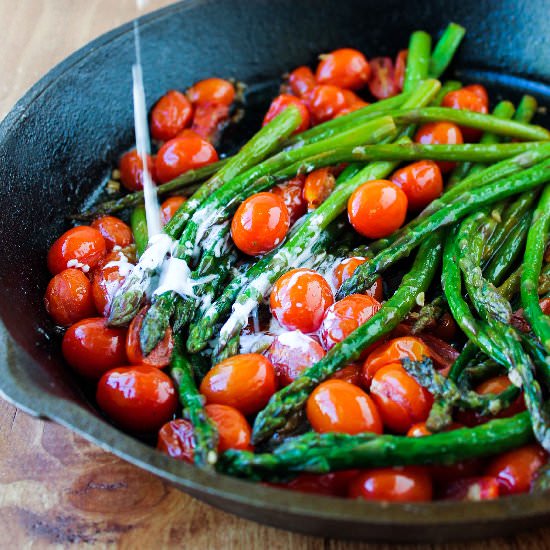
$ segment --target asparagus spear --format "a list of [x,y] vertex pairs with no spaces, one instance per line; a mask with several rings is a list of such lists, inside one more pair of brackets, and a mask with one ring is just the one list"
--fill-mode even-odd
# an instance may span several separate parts
[[430,61],[431,45],[431,36],[423,31],[416,31],[411,34],[409,42],[407,61],[404,80],[403,89],[406,93],[415,89],[415,87],[428,77],[428,73]]
[[463,27],[455,23],[451,22],[445,30],[433,50],[429,65],[429,76],[435,78],[439,78],[444,72],[450,63],[455,54],[462,39],[466,31]]
[[138,258],[143,254],[147,246],[148,240],[148,234],[146,217],[145,212],[145,208],[142,206],[138,206],[133,211],[131,217],[131,227],[136,245],[136,250]]

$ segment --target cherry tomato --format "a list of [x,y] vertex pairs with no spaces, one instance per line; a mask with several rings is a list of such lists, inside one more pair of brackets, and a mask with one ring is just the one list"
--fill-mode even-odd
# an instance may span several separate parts
[[263,192],[252,195],[243,201],[233,216],[231,227],[231,235],[236,246],[243,252],[250,255],[264,254],[272,250],[284,240],[290,226],[290,216],[283,199],[278,195],[268,192]]
[[159,100],[152,109],[151,114],[150,132],[153,138],[158,140],[165,141],[173,139],[178,133],[189,125],[191,121],[193,113],[193,108],[190,102],[185,95],[176,90],[170,90],[163,96]]
[[128,359],[132,364],[141,364],[151,366],[158,368],[162,368],[169,365],[174,345],[171,327],[167,328],[164,338],[157,345],[147,356],[143,355],[140,342],[140,334],[142,323],[147,311],[148,307],[144,307],[133,319],[128,328],[126,343],[126,351]]
[[502,496],[528,492],[534,479],[539,469],[547,463],[548,457],[547,453],[537,444],[531,444],[502,454],[491,461],[486,470],[486,475],[496,477],[498,482],[500,494]]
[[472,84],[463,87],[463,89],[471,92],[478,96],[478,97],[486,107],[488,111],[489,105],[489,98],[488,93],[486,89],[483,85],[479,84]]
[[186,202],[186,198],[181,196],[173,196],[165,200],[161,205],[161,223],[164,225],[168,223],[180,207]]
[[[336,266],[333,273],[335,285],[338,289],[342,284],[342,283],[352,276],[359,265],[361,265],[367,261],[365,257],[353,256],[355,257],[346,258]],[[383,282],[381,277],[379,276],[373,285],[364,293],[373,297],[380,302],[383,300]]]
[[161,371],[151,366],[142,365],[130,367],[118,367],[104,373],[98,383],[96,395],[98,406],[118,425],[124,429],[133,432],[144,433],[155,432],[174,415],[177,407],[176,391],[170,377]]
[[370,67],[368,61],[362,53],[356,50],[349,48],[336,49],[331,53],[320,56],[321,60],[317,68],[316,77],[317,81],[321,84],[327,84],[353,90],[364,87],[368,82],[370,75]]
[[68,326],[80,320],[93,315],[96,313],[92,293],[91,285],[89,279],[80,270],[74,269],[66,269],[54,276],[49,282],[44,298],[45,308],[56,324],[63,326]]
[[252,450],[251,439],[251,428],[248,422],[241,412],[235,408],[227,405],[219,404],[207,404],[205,407],[206,414],[210,417],[215,424],[219,434],[218,449],[220,453],[229,449]]
[[329,284],[320,274],[308,269],[301,268],[289,271],[277,280],[270,295],[270,305],[272,314],[282,326],[291,330],[300,330],[305,333],[315,332],[321,324],[325,312],[334,302],[332,291]]
[[322,359],[325,354],[324,350],[317,341],[299,331],[292,331],[283,333],[275,337],[265,354],[274,367],[277,377],[280,386],[286,386],[300,376],[303,371]]
[[470,501],[493,500],[499,498],[499,485],[496,478],[488,476],[483,476],[479,477],[466,478],[452,481],[443,487],[443,499],[463,501]]
[[308,209],[311,210],[318,208],[328,197],[332,192],[335,186],[335,179],[329,168],[320,168],[308,174],[305,183],[303,190],[304,199],[306,200]]
[[348,200],[348,215],[350,222],[356,231],[366,237],[374,239],[388,236],[400,227],[405,220],[408,203],[406,194],[395,184],[387,180],[373,180],[365,183],[356,189]]
[[370,60],[371,75],[369,79],[368,84],[371,94],[378,99],[383,99],[391,97],[398,93],[398,88],[395,79],[395,71],[392,59],[388,57],[378,57]]
[[332,347],[346,338],[356,329],[367,321],[380,309],[381,305],[377,300],[370,296],[359,294],[352,294],[335,303],[326,310],[319,332],[322,345],[327,350],[331,349]]
[[[119,168],[121,181],[124,187],[130,191],[137,191],[143,189],[143,163],[136,150],[134,149],[122,155],[119,161]],[[156,179],[153,177],[154,171],[154,162],[151,156],[147,155],[147,165],[153,180]]]
[[427,472],[419,467],[410,466],[399,468],[388,468],[368,470],[361,473],[350,483],[348,494],[349,498],[361,498],[367,500],[377,500],[401,502],[414,502],[431,501],[433,492],[432,482]]
[[339,380],[361,387],[362,380],[361,373],[361,365],[353,363],[335,372],[330,378],[332,380]]
[[164,183],[171,180],[188,171],[193,170],[212,163],[218,161],[218,156],[213,146],[206,140],[189,136],[190,137],[175,138],[165,143],[158,152],[155,163],[157,178],[160,183]]
[[86,273],[93,269],[104,257],[106,253],[106,243],[104,238],[98,230],[88,226],[77,226],[67,231],[56,240],[51,247],[48,253],[47,261],[49,270],[54,275],[68,268],[79,268]]
[[441,317],[433,328],[429,327],[430,330],[438,337],[445,341],[449,341],[453,339],[456,335],[458,331],[458,327],[455,321],[452,316],[449,312],[445,312]]
[[294,178],[273,187],[272,192],[281,197],[283,200],[288,210],[290,218],[290,225],[292,225],[307,212],[307,203],[303,196],[303,191],[305,180],[305,176],[299,175]]
[[187,90],[186,94],[189,100],[193,103],[217,103],[229,106],[233,103],[235,95],[235,89],[232,83],[226,80],[219,78],[207,78],[196,83]]
[[200,391],[206,398],[208,403],[213,403],[233,406],[245,415],[254,414],[263,408],[276,390],[276,375],[274,367],[266,357],[253,353],[233,356],[217,364],[206,374],[200,386]]
[[378,407],[385,426],[397,433],[406,433],[414,423],[426,421],[434,401],[432,395],[407,373],[400,363],[390,363],[380,368],[374,375],[371,382],[370,393]]
[[443,180],[439,166],[434,161],[424,160],[408,165],[396,171],[391,178],[392,182],[401,188],[407,197],[409,209],[416,211],[421,210],[435,199],[440,196],[443,190]]
[[[485,114],[488,112],[488,103],[474,91],[464,88],[458,90],[447,93],[442,100],[442,106],[455,109],[466,110],[472,111]],[[475,129],[462,126],[459,126],[464,140],[468,142],[478,141],[482,133],[480,130]]]
[[305,493],[345,497],[347,494],[347,489],[351,480],[355,478],[358,474],[358,470],[344,470],[340,471],[325,474],[301,474],[289,482],[283,483],[273,483],[269,485]]
[[[498,376],[485,381],[476,387],[475,391],[481,395],[492,394],[500,394],[512,385],[512,383],[506,374],[501,376]],[[513,416],[525,410],[526,409],[523,396],[521,394],[508,408],[495,415],[495,418],[505,418]]]
[[299,97],[307,95],[317,84],[315,76],[309,67],[305,66],[298,67],[289,74],[288,81],[291,89],[294,94]]
[[[423,144],[461,144],[464,142],[462,134],[458,126],[449,122],[433,122],[425,124],[418,129],[414,138],[415,142]],[[456,163],[444,161],[436,162],[442,173],[446,173],[452,170],[456,165]]]
[[377,371],[384,366],[393,363],[399,363],[402,359],[407,358],[413,361],[418,361],[431,356],[430,350],[419,338],[406,336],[393,339],[386,343],[381,345],[369,354],[364,363],[362,373],[364,386],[369,388],[373,378]]
[[308,105],[309,110],[316,124],[317,123],[324,122],[332,119],[344,109],[347,108],[346,99],[342,89],[331,85],[319,85],[314,87],[307,97]]
[[119,218],[107,215],[96,219],[92,222],[91,227],[96,229],[101,233],[105,240],[107,250],[111,250],[114,246],[118,246],[124,248],[130,245],[134,241],[132,232],[130,227]]
[[395,63],[395,69],[394,74],[395,84],[398,92],[401,92],[403,89],[404,79],[408,54],[408,50],[405,49],[398,52]]
[[164,424],[158,432],[157,449],[163,453],[173,458],[181,460],[188,463],[193,463],[194,459],[194,447],[195,445],[193,425],[187,420],[178,418],[170,421]]
[[[356,94],[349,90],[343,89],[342,92],[344,96],[346,103],[346,108],[349,112],[354,111],[369,105],[369,103],[365,101]],[[339,114],[343,114],[341,110]]]
[[281,94],[273,100],[263,120],[263,127],[267,124],[290,105],[294,105],[299,109],[301,116],[301,123],[294,132],[294,135],[308,129],[310,125],[310,117],[308,109],[300,99],[294,96],[287,94]]
[[371,398],[360,388],[343,380],[331,379],[323,382],[315,389],[307,400],[306,413],[309,421],[314,430],[321,433],[334,432],[353,434],[371,432],[378,434],[382,434],[382,423],[377,408]]
[[100,268],[95,270],[92,282],[92,290],[93,298],[97,311],[105,317],[109,315],[111,304],[114,297],[124,282],[131,264],[126,262],[115,261],[117,265],[109,265],[108,261]]
[[64,335],[62,343],[62,352],[66,362],[80,374],[88,378],[98,379],[108,370],[127,363],[125,347],[126,329],[107,327],[105,319],[101,317],[82,320],[71,326]]
[[[196,104],[191,130],[196,134],[214,146],[217,146],[223,130],[229,123],[230,107],[224,103],[208,102],[206,103],[200,103]],[[190,137],[189,133],[186,137]]]

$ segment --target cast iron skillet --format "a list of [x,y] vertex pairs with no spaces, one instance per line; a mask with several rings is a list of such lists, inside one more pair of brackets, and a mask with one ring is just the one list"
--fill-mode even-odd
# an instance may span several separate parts
[[[476,504],[440,503],[421,505],[386,505],[296,494],[205,472],[166,457],[108,424],[91,406],[60,359],[58,340],[45,313],[42,298],[49,277],[44,263],[48,246],[67,228],[62,215],[76,210],[106,176],[120,154],[133,141],[130,66],[133,60],[131,25],[125,25],[97,39],[53,69],[21,99],[0,126],[0,314],[4,327],[0,327],[0,385],[3,395],[27,412],[59,422],[100,446],[161,477],[202,500],[242,516],[279,527],[325,536],[392,541],[438,541],[507,534],[543,523],[550,514],[550,497],[523,496]],[[438,0],[410,1],[321,0],[211,1],[189,0],[144,17],[141,26],[146,88],[150,104],[169,88],[184,88],[200,78],[217,75],[253,83],[272,82],[288,69],[304,63],[313,63],[317,53],[344,46],[353,46],[372,56],[392,54],[406,45],[409,33],[419,27],[435,34],[452,19],[467,27],[467,38],[456,63],[456,74],[466,81],[481,81],[493,92],[516,101],[524,90],[536,95],[543,105],[550,103],[550,31],[546,25],[550,2],[454,0],[443,3]],[[251,95],[251,117],[266,106],[261,93]],[[538,121],[550,126],[549,116]]]

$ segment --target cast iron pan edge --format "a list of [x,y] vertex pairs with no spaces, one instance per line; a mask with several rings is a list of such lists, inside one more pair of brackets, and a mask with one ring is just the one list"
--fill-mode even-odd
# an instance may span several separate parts
[[[350,501],[295,493],[271,488],[201,471],[191,466],[168,458],[135,439],[120,432],[90,410],[67,399],[45,395],[42,389],[35,385],[29,374],[17,365],[37,363],[14,342],[3,323],[0,327],[0,393],[8,400],[28,413],[55,421],[79,434],[88,440],[132,463],[163,478],[192,495],[224,510],[274,526],[310,534],[353,539],[411,542],[436,542],[507,534],[539,525],[550,514],[550,498],[543,496],[521,496],[474,504],[468,503],[439,503],[420,505],[400,505]],[[9,134],[10,129],[24,120],[28,108],[49,86],[53,86],[58,79],[95,50],[107,46],[118,37],[132,30],[129,23],[106,34],[90,43],[57,66],[29,90],[0,125],[0,143]],[[169,16],[170,12],[193,7],[202,2],[186,2],[185,6],[177,5],[160,10],[142,19],[144,25],[160,17]]]

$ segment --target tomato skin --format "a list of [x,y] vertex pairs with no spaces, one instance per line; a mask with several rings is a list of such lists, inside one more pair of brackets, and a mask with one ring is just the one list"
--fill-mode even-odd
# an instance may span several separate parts
[[[477,93],[470,89],[462,88],[461,89],[447,93],[442,100],[442,106],[455,109],[466,110],[486,114],[488,111],[488,103]],[[478,141],[481,136],[482,132],[476,129],[460,126],[461,133],[465,141],[469,142]]]
[[98,230],[101,233],[105,240],[107,251],[111,251],[114,246],[118,246],[124,248],[132,244],[134,240],[131,229],[127,224],[117,217],[107,215],[96,219],[92,222],[91,227]]
[[125,347],[126,329],[107,327],[105,318],[97,317],[82,320],[71,326],[64,335],[62,343],[62,353],[68,364],[83,376],[93,379],[98,379],[107,371],[117,366],[127,364]]
[[337,86],[348,89],[355,90],[364,87],[367,83],[369,79],[371,70],[368,62],[364,55],[357,50],[349,48],[336,49],[331,53],[320,56],[321,60],[316,71],[316,80],[321,84],[327,84]]
[[495,477],[498,480],[500,495],[504,496],[528,492],[533,481],[539,469],[548,462],[548,454],[538,444],[531,444],[506,452],[495,458],[491,461],[486,470],[486,475]]
[[[365,101],[356,94],[349,90],[343,89],[342,92],[344,96],[346,103],[346,107],[348,111],[354,111],[369,105],[369,103]],[[343,114],[341,110],[339,114]]]
[[371,75],[369,79],[368,84],[371,94],[378,99],[383,99],[391,97],[398,93],[398,89],[395,80],[395,71],[392,59],[388,57],[377,57],[370,60]]
[[432,500],[433,491],[432,482],[425,470],[419,467],[409,466],[400,468],[385,468],[369,470],[362,472],[351,482],[348,492],[349,498],[361,498],[367,500],[378,500],[398,502],[420,502]]
[[66,265],[71,261],[80,263],[85,266],[81,268],[85,273],[94,268],[104,257],[107,249],[105,239],[98,230],[88,226],[77,226],[67,231],[63,234],[54,242],[49,250],[47,258],[47,262],[50,272],[54,275],[68,268],[79,266]]
[[377,300],[370,296],[359,294],[352,294],[335,303],[326,310],[319,332],[322,345],[327,350],[329,350],[348,336],[357,328],[368,320],[380,309],[381,305]]
[[155,164],[155,168],[157,180],[161,183],[167,182],[190,170],[202,167],[217,161],[218,157],[217,153],[213,146],[207,141],[199,137],[188,136],[176,138],[166,142],[159,151],[156,157]]
[[179,418],[167,422],[160,428],[157,441],[157,449],[163,453],[173,458],[181,460],[188,463],[194,463],[194,446],[195,446],[193,425],[187,420]]
[[376,406],[370,397],[360,388],[343,380],[331,379],[323,382],[313,391],[306,403],[306,412],[308,419],[314,430],[320,433],[335,432],[353,434],[368,432],[382,434],[382,422]]
[[311,333],[317,330],[321,324],[325,311],[335,302],[329,283],[319,274],[312,270],[300,268],[291,270],[277,279],[270,296],[270,307],[273,315],[281,325],[290,330],[299,330],[305,333]]
[[479,84],[472,84],[463,87],[463,89],[473,93],[479,98],[488,111],[489,105],[489,98],[488,93],[486,89],[483,85]]
[[142,365],[143,366],[119,367],[110,370],[103,374],[97,386],[96,399],[99,407],[118,425],[124,429],[132,432],[147,433],[156,431],[174,415],[177,407],[176,391],[170,377],[161,371],[153,367]]
[[431,357],[430,349],[423,343],[420,338],[406,336],[393,339],[386,343],[379,346],[369,354],[363,365],[362,374],[363,385],[368,388],[371,384],[374,375],[384,366],[393,363],[399,363],[402,359],[407,358],[413,361],[418,361],[425,357]]
[[493,500],[499,498],[499,484],[496,478],[488,476],[480,476],[455,480],[447,484],[443,489],[443,498],[449,500],[470,501]]
[[443,181],[440,169],[436,163],[432,161],[422,160],[408,165],[396,171],[391,178],[392,182],[401,188],[407,197],[408,201],[408,205],[411,210],[417,211],[422,209],[443,193]]
[[358,364],[352,363],[335,372],[330,378],[332,380],[340,380],[354,385],[362,388],[361,370],[361,366]]
[[347,108],[346,99],[342,89],[331,85],[319,85],[314,87],[307,97],[307,102],[309,110],[313,118],[315,123],[321,123],[335,118],[343,109]]
[[358,470],[343,470],[324,474],[301,474],[289,482],[283,483],[272,483],[268,485],[305,493],[345,497],[347,493],[347,489],[350,481],[358,475]]
[[284,240],[290,226],[290,218],[288,210],[282,198],[274,193],[262,192],[253,195],[244,200],[238,208],[233,217],[231,225],[231,235],[236,246],[243,252],[249,255],[255,255],[264,254],[272,250]]
[[287,94],[282,94],[274,98],[263,120],[262,126],[266,125],[290,105],[294,105],[299,109],[301,117],[301,123],[292,134],[297,134],[309,128],[310,124],[310,115],[308,109],[300,99],[294,96]]
[[[119,167],[121,182],[125,188],[131,191],[138,191],[143,189],[143,164],[136,150],[134,149],[122,155],[119,161]],[[147,155],[147,165],[153,180],[154,162],[151,156]]]
[[200,391],[206,398],[208,404],[213,403],[233,406],[245,415],[254,414],[263,408],[276,390],[276,374],[273,366],[266,357],[253,353],[233,356],[215,365],[206,375],[200,384]]
[[304,184],[303,193],[304,198],[307,203],[308,210],[312,210],[318,208],[328,197],[332,192],[335,186],[335,178],[329,168],[320,168],[308,174]]
[[305,66],[300,66],[295,69],[289,74],[288,81],[291,89],[294,94],[299,97],[306,96],[317,84],[315,76],[309,67]]
[[[464,141],[460,128],[455,124],[448,122],[433,122],[422,125],[417,131],[414,138],[415,143],[428,144],[462,144]],[[445,161],[438,161],[437,163],[442,173],[447,173],[455,167],[456,163]]]
[[45,308],[56,324],[63,326],[68,326],[87,317],[92,316],[96,314],[90,281],[82,271],[75,269],[66,269],[54,276],[49,282],[44,298]]
[[180,207],[186,202],[186,198],[181,196],[174,196],[166,199],[161,205],[161,221],[162,225],[166,225],[171,219]]
[[412,377],[407,373],[400,363],[390,363],[380,368],[374,375],[371,382],[370,391],[371,396],[377,405],[379,409],[384,425],[394,432],[404,434],[416,423],[425,421],[429,414],[433,401],[433,396]]
[[240,411],[233,407],[227,405],[217,404],[206,404],[205,409],[206,413],[216,425],[219,437],[218,450],[220,453],[229,449],[248,450],[252,450],[251,439],[252,432],[249,423]]
[[116,293],[126,279],[126,275],[122,274],[119,266],[111,266],[95,270],[92,282],[92,292],[94,303],[98,313],[106,317],[109,315],[111,303]]
[[374,239],[388,236],[400,227],[405,220],[408,203],[406,194],[396,185],[392,182],[387,180],[372,180],[358,187],[349,198],[347,207],[349,221],[357,232],[368,238]]
[[235,95],[235,89],[232,83],[227,80],[219,78],[209,78],[197,82],[187,90],[186,94],[189,100],[193,103],[217,103],[229,106],[233,103]]
[[126,342],[126,351],[129,362],[133,364],[152,366],[160,369],[166,367],[170,362],[174,344],[171,327],[167,328],[164,338],[157,345],[147,356],[143,356],[140,341],[140,334],[142,323],[148,309],[148,307],[144,307],[133,319],[128,328]]
[[[191,129],[194,133],[214,146],[218,144],[223,130],[229,123],[230,107],[224,103],[210,102],[205,103],[197,103],[195,109]],[[187,133],[185,137],[192,137],[192,134]]]
[[[336,288],[340,288],[343,282],[350,278],[358,267],[367,261],[365,257],[353,256],[355,257],[346,258],[336,266],[333,273],[334,281]],[[373,297],[380,302],[383,300],[383,282],[381,277],[379,276],[371,287],[364,293]]]
[[278,382],[281,387],[289,385],[293,381],[300,376],[303,371],[322,359],[326,353],[318,342],[298,331],[294,331],[287,333],[283,333],[275,337],[265,354],[274,367],[277,377]]
[[153,138],[162,141],[170,140],[190,124],[193,114],[193,108],[189,100],[185,95],[176,90],[170,90],[163,96],[159,100],[152,109],[151,114],[150,132]]
[[272,192],[281,197],[285,204],[289,213],[291,226],[301,217],[307,212],[307,202],[303,196],[303,190],[305,182],[305,176],[301,175],[296,176],[296,177],[277,185],[272,188]]
[[403,89],[406,66],[408,54],[408,49],[398,51],[395,63],[395,69],[394,76],[396,87],[398,92],[401,92]]

